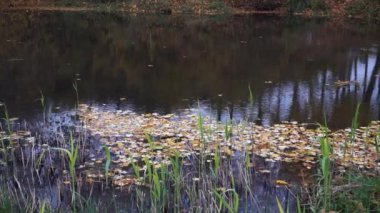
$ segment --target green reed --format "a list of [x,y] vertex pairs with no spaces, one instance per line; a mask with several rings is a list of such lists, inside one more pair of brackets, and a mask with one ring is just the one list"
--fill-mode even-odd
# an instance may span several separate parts
[[[285,213],[284,207],[283,207],[281,202],[276,195],[277,208],[278,206],[279,213]],[[289,208],[288,207],[286,212],[288,213],[289,212]]]
[[204,119],[202,113],[199,111],[198,115],[197,124],[198,129],[200,133],[200,136],[203,143],[205,140],[205,134]]
[[380,126],[376,134],[375,139],[375,144],[376,152],[379,153],[380,151],[380,146],[379,148],[380,144]]
[[218,146],[218,148],[214,154],[213,159],[214,163],[214,167],[215,175],[217,178],[218,176],[221,164],[221,154],[219,150],[220,149]]
[[3,153],[4,162],[6,165],[7,161],[7,147],[4,142],[4,138],[0,135],[1,147],[2,145],[1,150]]
[[[227,212],[232,213],[236,213],[238,212],[239,204],[239,196],[235,189],[230,189],[224,190],[226,189],[221,189],[218,191],[219,190],[214,190],[213,192],[219,202],[218,203],[218,210],[219,212],[223,212],[223,209],[227,210]],[[232,193],[233,198],[232,205],[230,202],[228,195],[226,194],[231,193]]]
[[[349,140],[350,144],[354,143],[356,138],[356,133],[357,129],[359,126],[359,119],[360,107],[361,103],[358,103],[355,111],[354,116],[351,123],[351,129],[349,135]],[[344,156],[346,156],[347,147],[347,143],[345,143]]]
[[72,83],[72,86],[75,92],[76,97],[76,101],[75,108],[79,108],[79,95],[78,84],[76,80],[75,79]]
[[[287,205],[286,212],[281,202],[276,195],[276,201],[278,209],[278,212],[281,213],[286,213],[284,212],[288,213],[290,212],[289,205]],[[305,213],[306,211],[306,209],[302,207],[301,202],[299,198],[300,197],[296,197],[296,211],[294,212],[299,213]]]
[[103,146],[104,150],[105,150],[106,158],[105,166],[104,167],[106,180],[106,184],[108,187],[108,182],[109,170],[111,162],[111,156],[109,147],[105,146]]
[[306,211],[306,209],[302,207],[302,205],[299,197],[297,195],[296,201],[297,209],[297,213],[305,213]]
[[[60,148],[57,147],[53,148],[52,149],[60,151],[68,156],[69,160],[69,171],[71,180],[72,198],[72,203],[75,204],[75,197],[76,189],[75,191],[76,171],[76,166],[78,155],[79,148],[78,144],[75,144],[75,140],[71,131],[70,134],[70,149]],[[74,207],[75,209],[75,205],[73,205]]]
[[322,172],[322,176],[321,178],[323,186],[322,187],[322,204],[323,210],[328,211],[330,210],[331,203],[332,190],[331,192],[332,180],[332,169],[330,157],[333,152],[332,153],[332,149],[328,136],[328,129],[325,121],[325,126],[321,126],[321,128],[323,132],[323,136],[319,139],[321,152],[320,167],[320,168]]
[[42,109],[43,121],[45,124],[46,120],[46,108],[45,103],[46,105],[45,101],[45,97],[41,89],[39,90],[40,96],[41,97],[37,100],[40,102]]
[[174,208],[175,208],[175,211],[180,212],[181,202],[181,191],[183,179],[183,176],[182,165],[180,161],[180,153],[177,151],[174,156],[171,160],[172,167],[171,178],[174,184],[174,203],[177,204]]
[[145,132],[144,135],[145,133],[145,138],[150,146],[150,149],[153,150],[156,148],[155,143],[155,141],[152,135],[148,133]]
[[4,103],[0,102],[0,108],[2,105],[3,109],[4,115],[3,121],[4,120],[7,126],[7,129],[10,134],[11,130],[11,123],[7,107],[8,106]]
[[249,103],[251,106],[252,107],[254,103],[254,95],[250,85],[248,85],[249,95]]
[[141,175],[140,174],[141,169],[140,166],[137,165],[130,152],[129,155],[131,157],[129,157],[134,173],[137,178],[140,179]]
[[152,211],[158,212],[162,212],[164,209],[165,203],[167,199],[168,191],[166,184],[168,181],[168,168],[166,164],[161,164],[160,169],[157,168],[153,165],[152,164],[148,158],[144,158],[146,169],[148,173],[148,182],[150,186],[150,192],[152,203],[151,201],[152,207]]
[[234,122],[230,121],[225,123],[224,134],[225,140],[227,141],[232,137],[233,133],[233,123]]
[[205,151],[207,147],[206,146],[206,139],[205,135],[206,131],[205,130],[204,119],[200,109],[200,105],[198,101],[198,110],[197,127],[200,134],[200,156],[198,168],[198,172],[200,175],[204,173],[203,172],[205,167],[204,161],[206,160]]

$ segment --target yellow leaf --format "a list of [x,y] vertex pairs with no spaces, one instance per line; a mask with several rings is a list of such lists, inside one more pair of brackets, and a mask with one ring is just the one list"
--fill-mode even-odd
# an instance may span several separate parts
[[287,182],[283,180],[276,180],[276,185],[287,186],[289,185],[288,182]]

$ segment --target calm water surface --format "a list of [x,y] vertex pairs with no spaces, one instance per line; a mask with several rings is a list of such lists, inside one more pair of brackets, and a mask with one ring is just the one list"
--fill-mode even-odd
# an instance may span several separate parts
[[[357,102],[363,102],[361,116],[363,123],[380,118],[380,26],[356,22],[334,23],[326,20],[257,16],[208,17],[138,16],[123,14],[79,13],[0,13],[0,99],[6,102],[12,116],[33,117],[42,110],[38,100],[41,90],[50,109],[73,107],[76,99],[73,82],[77,82],[80,101],[115,108],[131,108],[139,112],[173,113],[185,108],[201,106],[205,111],[222,120],[231,117],[239,119],[246,118],[266,125],[287,120],[307,122],[321,121],[325,111],[331,127],[349,127]],[[353,81],[348,86],[338,87],[334,82],[339,81]],[[254,94],[253,105],[249,101],[249,84]]]

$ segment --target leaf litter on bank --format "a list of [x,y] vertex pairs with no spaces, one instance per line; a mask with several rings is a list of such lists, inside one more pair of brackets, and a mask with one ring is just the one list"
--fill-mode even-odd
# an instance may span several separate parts
[[[246,122],[233,124],[232,136],[226,139],[225,125],[208,117],[203,117],[204,134],[199,130],[198,115],[193,110],[188,110],[184,113],[179,115],[170,114],[166,115],[153,114],[139,114],[126,110],[108,111],[82,104],[79,109],[80,117],[85,124],[85,128],[93,134],[100,136],[100,142],[109,148],[112,154],[112,174],[117,169],[124,171],[118,176],[122,181],[113,181],[117,186],[135,182],[129,180],[127,173],[131,166],[131,159],[137,162],[141,162],[145,159],[149,159],[152,165],[157,168],[164,164],[170,164],[170,158],[175,156],[178,152],[182,158],[202,152],[211,155],[218,151],[225,157],[230,157],[238,153],[251,153],[271,161],[282,161],[290,163],[299,163],[309,170],[318,162],[320,155],[319,138],[323,136],[323,131],[318,128],[311,129],[305,124],[294,122],[286,122],[269,127],[265,127]],[[373,121],[366,127],[360,127],[356,132],[355,141],[350,141],[350,129],[342,129],[329,133],[329,139],[335,153],[331,156],[340,171],[344,172],[346,168],[353,168],[365,172],[376,174],[380,173],[379,153],[376,146],[376,138],[379,134],[380,121]],[[91,158],[96,162],[100,159]],[[102,163],[103,159],[97,163]]]

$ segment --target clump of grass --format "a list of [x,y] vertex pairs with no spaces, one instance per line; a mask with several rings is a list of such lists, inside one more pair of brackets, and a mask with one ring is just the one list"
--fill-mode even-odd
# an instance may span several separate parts
[[167,189],[166,184],[168,180],[168,168],[166,164],[162,164],[159,169],[157,168],[153,165],[152,164],[148,158],[144,158],[144,160],[146,168],[148,180],[148,182],[150,186],[150,192],[152,203],[151,201],[152,206],[151,207],[153,212],[160,212],[164,211],[165,205],[167,198]]
[[[53,148],[52,149],[60,151],[68,156],[69,160],[69,170],[71,182],[72,197],[72,201],[73,205],[75,202],[76,187],[76,165],[78,156],[79,146],[79,145],[75,143],[75,140],[71,131],[70,134],[70,149],[60,148],[59,147]],[[74,206],[75,209],[75,205],[72,206]]]
[[334,209],[339,212],[378,212],[380,209],[380,204],[379,200],[380,196],[380,179],[377,177],[369,177],[361,174],[355,173],[348,173],[344,178],[344,179],[340,186],[333,187],[334,196],[332,197],[332,201]]
[[[227,209],[228,212],[232,213],[236,213],[238,212],[239,204],[239,196],[237,192],[233,189],[223,190],[223,189],[219,192],[216,190],[214,190],[214,193],[218,200],[218,206],[219,212],[222,212],[223,209]],[[233,193],[233,204],[230,204],[230,203],[229,199],[226,194],[230,192]]]
[[15,203],[13,203],[11,197],[7,192],[7,190],[3,189],[2,188],[0,195],[0,212],[6,213],[7,212],[13,212],[15,211],[14,207]]

